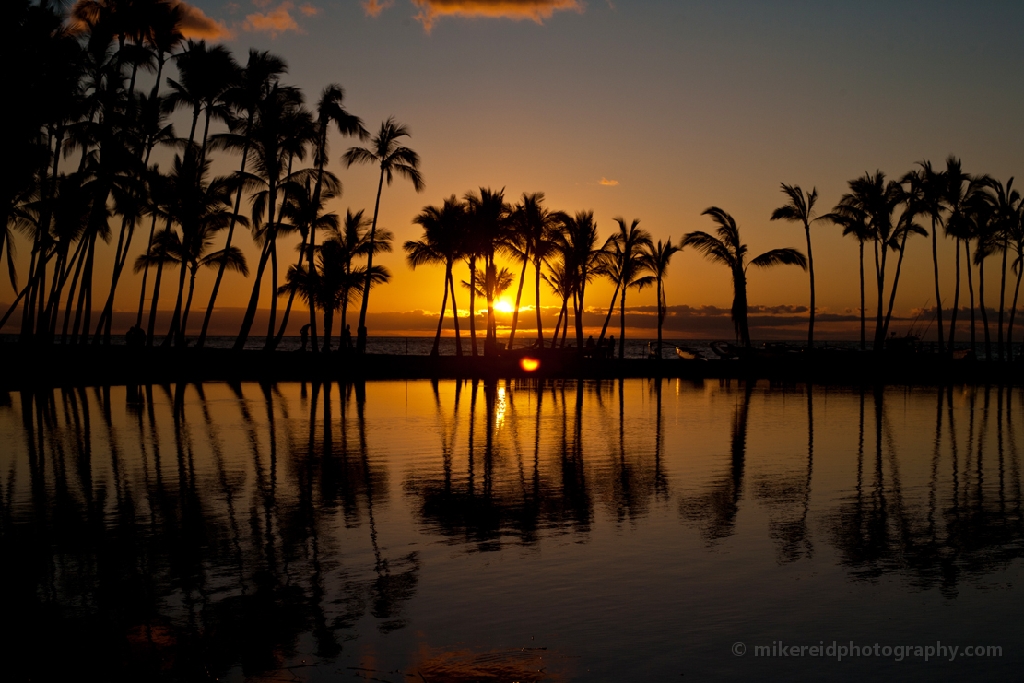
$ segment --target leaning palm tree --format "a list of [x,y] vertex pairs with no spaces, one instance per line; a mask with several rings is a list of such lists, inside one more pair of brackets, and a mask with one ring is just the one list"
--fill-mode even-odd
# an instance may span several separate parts
[[734,294],[732,306],[732,318],[737,336],[745,347],[750,347],[751,343],[747,319],[747,282],[746,275],[749,265],[765,268],[781,265],[796,265],[806,269],[806,258],[799,250],[792,248],[774,249],[761,254],[747,263],[746,258],[748,247],[741,241],[735,219],[720,207],[711,206],[700,215],[709,215],[717,225],[717,237],[702,231],[695,231],[686,234],[680,244],[680,248],[692,247],[705,256],[709,261],[728,266],[731,272]]
[[648,247],[643,256],[644,262],[648,271],[652,273],[656,283],[657,303],[657,353],[656,357],[659,361],[662,357],[663,325],[666,314],[666,306],[664,282],[672,255],[682,250],[680,246],[672,244],[670,237],[664,243],[660,240],[654,245]]
[[414,269],[420,265],[431,264],[443,264],[445,269],[444,292],[436,334],[430,356],[438,356],[443,322],[446,310],[449,291],[451,291],[454,327],[456,336],[456,355],[461,357],[462,353],[453,272],[454,263],[461,257],[462,234],[465,223],[465,206],[453,195],[443,201],[442,206],[426,206],[412,221],[423,228],[422,239],[406,241],[404,247],[409,265]]
[[[369,239],[371,243],[375,241],[379,211],[379,204],[384,181],[391,185],[396,173],[409,180],[418,193],[425,187],[419,169],[419,156],[415,151],[399,144],[401,139],[410,135],[409,129],[395,121],[394,117],[389,117],[381,126],[377,134],[371,138],[369,147],[351,147],[343,157],[347,167],[357,164],[376,164],[381,168],[373,216],[370,229]],[[357,341],[357,352],[361,353],[365,352],[367,332],[366,321],[371,284],[370,280],[373,266],[373,254],[369,253],[367,264],[367,281],[362,292]]]
[[812,188],[811,193],[805,193],[799,186],[782,183],[782,191],[789,199],[788,203],[774,210],[771,216],[770,220],[784,220],[801,223],[804,228],[806,241],[810,294],[808,336],[808,349],[813,349],[814,343],[814,329],[816,310],[816,298],[814,268],[810,228],[811,224],[819,219],[814,215],[814,208],[817,198],[816,188]]
[[615,217],[619,231],[611,238],[618,248],[617,255],[619,260],[617,270],[619,280],[620,334],[618,355],[619,359],[624,359],[625,337],[625,311],[627,291],[630,287],[640,289],[651,283],[643,275],[647,270],[643,257],[644,250],[652,247],[650,234],[639,228],[639,219],[633,219],[628,228],[623,217]]

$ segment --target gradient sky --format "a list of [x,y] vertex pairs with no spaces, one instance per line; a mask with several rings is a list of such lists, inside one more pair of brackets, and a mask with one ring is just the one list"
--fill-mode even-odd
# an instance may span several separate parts
[[[344,85],[348,107],[372,129],[392,113],[414,132],[408,144],[420,153],[427,188],[419,195],[403,180],[384,190],[380,224],[394,231],[399,244],[420,234],[411,221],[421,207],[480,186],[504,187],[508,198],[543,190],[552,209],[594,209],[602,238],[611,232],[615,215],[638,219],[658,239],[713,227],[699,212],[714,203],[735,215],[753,254],[779,246],[804,247],[800,226],[768,222],[770,211],[781,203],[780,182],[818,187],[822,214],[835,204],[849,179],[876,168],[897,177],[923,158],[939,163],[950,153],[960,156],[966,169],[1006,180],[1022,167],[1024,102],[1019,79],[1024,70],[1024,6],[1019,3],[889,2],[765,2],[431,0],[278,2],[274,0],[195,0],[194,4],[225,29],[226,42],[242,62],[249,46],[284,55],[291,67],[287,81],[303,88],[311,104],[327,82]],[[830,312],[857,309],[857,242],[841,238],[837,227],[824,223],[814,228],[819,307]],[[674,257],[666,292],[669,304],[728,306],[732,298],[728,273],[688,250]],[[377,311],[439,310],[441,268],[409,269],[398,251],[383,261],[395,273],[392,284],[374,291],[370,307]],[[751,273],[749,301],[760,305],[807,304],[806,275],[797,268]],[[909,248],[897,310],[934,305],[928,245],[919,237]],[[350,141],[332,139],[332,167],[344,184],[344,196],[331,208],[343,214],[345,207],[372,209],[377,174],[369,166],[344,170],[338,160]],[[224,306],[244,306],[250,285],[236,276],[220,300]],[[952,302],[952,244],[942,247],[946,301]],[[139,281],[132,279],[119,292],[117,308],[134,309]],[[588,289],[588,306],[606,306],[612,290],[603,283]],[[632,305],[654,304],[654,294],[631,294]],[[202,301],[213,279],[207,275],[196,296]],[[222,172],[237,163],[225,157]]]

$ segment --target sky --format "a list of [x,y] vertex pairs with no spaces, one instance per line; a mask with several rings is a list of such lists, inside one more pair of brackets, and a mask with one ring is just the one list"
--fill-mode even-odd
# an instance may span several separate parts
[[[222,40],[242,62],[249,47],[280,53],[291,66],[286,81],[302,88],[311,105],[328,82],[344,86],[347,106],[373,131],[391,114],[413,132],[407,143],[420,154],[426,189],[420,194],[400,178],[382,193],[380,223],[394,232],[397,245],[421,233],[411,221],[423,206],[481,187],[502,188],[510,201],[527,192],[545,192],[549,209],[594,211],[602,238],[612,232],[615,217],[637,218],[656,240],[714,227],[700,212],[715,204],[734,215],[752,255],[784,245],[805,249],[802,226],[768,221],[772,210],[783,203],[780,182],[818,188],[820,214],[836,204],[851,178],[878,170],[897,178],[925,158],[940,165],[949,153],[962,158],[966,170],[1007,180],[1022,168],[1024,42],[1018,39],[1024,8],[1019,2],[803,2],[612,0],[314,0],[307,2],[193,0],[209,38]],[[819,311],[838,316],[855,314],[859,304],[857,243],[824,221],[812,227]],[[374,290],[370,309],[377,314],[439,311],[443,270],[435,267],[408,268],[400,250],[382,260],[394,275],[391,285]],[[667,281],[668,305],[728,309],[732,295],[729,273],[688,249],[674,256]],[[807,306],[807,275],[796,267],[750,272],[749,301],[763,307]],[[902,317],[934,304],[929,243],[918,237],[908,248],[896,309]],[[377,177],[373,167],[344,168],[339,157],[353,141],[333,137],[330,168],[341,178],[345,193],[331,208],[372,210]],[[942,239],[940,254],[945,306],[952,305],[953,245]],[[220,299],[222,306],[244,306],[251,283],[236,276]],[[587,307],[607,307],[613,289],[605,282],[588,288]],[[138,296],[137,279],[119,289],[116,308],[133,311]],[[654,306],[654,293],[630,293],[630,305]],[[998,286],[994,267],[989,268],[989,304]],[[198,301],[213,283],[209,273],[199,282]],[[237,161],[224,157],[216,169],[226,173]]]

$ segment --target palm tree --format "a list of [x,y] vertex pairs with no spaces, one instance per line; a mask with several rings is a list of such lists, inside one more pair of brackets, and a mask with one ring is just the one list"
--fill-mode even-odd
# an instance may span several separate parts
[[480,292],[487,298],[487,328],[484,347],[484,355],[491,355],[497,350],[496,333],[496,322],[494,314],[494,287],[487,285],[487,278],[498,272],[494,260],[496,252],[501,245],[506,242],[511,209],[504,201],[504,189],[497,191],[481,187],[478,194],[470,192],[464,197],[467,207],[467,237],[468,243],[464,253],[471,254],[478,254],[484,258],[484,285],[481,289],[476,280],[475,263],[471,262],[470,284],[471,298],[471,333],[475,336],[475,324],[472,320],[475,310],[475,295]]
[[[223,96],[231,105],[233,115],[229,122],[232,134],[216,138],[216,142],[230,148],[237,148],[241,150],[240,176],[246,172],[249,153],[254,138],[256,118],[261,102],[273,92],[279,78],[288,68],[283,60],[266,52],[250,50],[247,64],[241,71],[234,87]],[[226,268],[221,266],[217,272],[196,346],[200,348],[204,345],[212,315]],[[235,227],[239,219],[245,183],[240,181],[237,187],[232,218],[227,231],[224,249],[230,249]]]
[[1016,276],[1016,281],[1008,324],[1006,340],[1008,351],[1008,360],[1013,360],[1013,336],[1012,332],[1014,325],[1022,276],[1024,276],[1024,214],[1024,206],[1022,206],[1014,219],[1007,222],[1008,239],[1013,245],[1015,257],[1011,266]]
[[681,251],[681,247],[672,244],[670,237],[664,243],[660,240],[654,245],[648,247],[643,256],[645,264],[647,270],[652,273],[656,283],[657,301],[657,322],[658,326],[657,339],[657,353],[656,357],[659,361],[662,357],[662,346],[663,324],[666,314],[666,305],[664,283],[670,261],[674,254]]
[[370,221],[364,217],[364,210],[354,213],[348,208],[344,222],[338,231],[329,233],[326,239],[337,244],[337,252],[334,256],[339,260],[345,277],[337,277],[345,289],[339,296],[342,317],[341,328],[343,332],[347,327],[347,315],[348,305],[351,301],[351,294],[361,292],[366,270],[352,266],[353,258],[366,256],[371,247],[368,237]]
[[921,211],[931,219],[932,255],[935,292],[936,317],[939,353],[944,352],[944,331],[942,313],[942,302],[939,285],[940,281],[937,251],[938,227],[942,224],[944,207],[943,201],[946,185],[946,176],[944,171],[935,171],[930,161],[921,161],[917,163],[920,168],[918,173],[921,184]]
[[971,264],[969,242],[972,237],[969,216],[969,208],[974,194],[980,190],[979,181],[963,171],[960,160],[950,155],[946,161],[945,181],[942,201],[947,212],[945,227],[946,234],[956,239],[955,264],[956,272],[954,302],[950,323],[948,348],[950,353],[954,351],[955,330],[959,309],[961,275],[960,256],[960,248],[962,242],[967,255],[969,288],[971,293],[971,317],[972,353],[974,346],[974,328],[973,283],[971,277]]
[[583,318],[585,310],[585,297],[586,285],[597,275],[601,274],[605,255],[603,247],[597,248],[598,234],[593,211],[580,211],[571,217],[565,214],[560,214],[561,229],[552,233],[554,240],[568,270],[569,283],[574,304],[574,317],[577,349],[583,349]]
[[[351,147],[343,157],[347,167],[357,164],[377,164],[381,170],[369,238],[370,242],[374,242],[377,229],[380,199],[384,181],[390,186],[396,173],[408,179],[413,185],[416,191],[420,192],[424,188],[422,177],[418,169],[419,157],[415,151],[399,144],[401,138],[410,136],[409,130],[390,116],[381,126],[379,132],[371,138],[369,148]],[[373,267],[373,252],[368,254],[367,267],[367,281],[363,288],[357,340],[357,353],[364,353],[367,335],[366,320],[371,284],[370,280]]]
[[540,296],[541,262],[553,246],[552,237],[557,225],[562,221],[562,214],[549,211],[543,204],[545,197],[543,193],[524,194],[521,201],[513,208],[509,218],[510,222],[510,234],[506,244],[506,249],[522,261],[522,270],[515,302],[509,339],[508,348],[513,347],[527,267],[532,260],[535,270],[535,303],[537,322],[538,346],[543,346],[543,335],[541,319]]
[[[892,236],[891,242],[899,253],[881,336],[883,340],[887,338],[901,274],[908,237],[915,235],[927,236],[928,232],[914,221],[917,216],[923,213],[924,182],[920,173],[912,170],[898,183],[891,186],[893,198],[903,208]],[[904,188],[905,183],[908,187]]]
[[978,192],[971,203],[968,213],[972,234],[977,242],[973,260],[979,271],[979,308],[981,313],[986,355],[986,360],[993,360],[990,329],[984,296],[985,286],[984,264],[987,258],[1001,248],[1000,228],[991,196],[983,192]]
[[628,227],[623,217],[615,217],[619,231],[611,238],[617,246],[618,262],[617,266],[620,314],[620,334],[618,355],[619,359],[624,359],[625,335],[625,311],[627,290],[631,287],[640,289],[652,283],[644,274],[648,270],[642,254],[652,246],[650,234],[638,227],[640,220],[635,218]]
[[136,273],[152,265],[156,265],[156,271],[153,288],[153,292],[147,328],[147,346],[152,347],[154,337],[156,316],[158,307],[163,268],[165,263],[174,262],[172,251],[180,241],[177,236],[170,228],[170,221],[168,218],[168,227],[155,234],[146,252],[138,256],[135,262],[134,269]]
[[1001,361],[1005,359],[1004,328],[1005,297],[1008,256],[1011,241],[1018,230],[1021,218],[1021,197],[1018,191],[1013,188],[1013,177],[1004,184],[994,180],[987,182],[990,192],[989,199],[992,204],[994,213],[992,220],[994,242],[993,246],[1002,252],[1000,291],[997,340],[999,357]]
[[461,340],[459,334],[458,311],[455,299],[455,285],[452,271],[454,263],[461,257],[462,240],[465,223],[465,206],[453,195],[443,201],[442,206],[426,206],[413,221],[423,228],[423,237],[419,240],[405,242],[404,247],[409,265],[414,269],[420,265],[431,264],[443,264],[445,269],[444,291],[438,325],[431,353],[432,357],[438,355],[443,321],[446,309],[449,289],[452,297],[453,317],[456,339],[456,356],[462,356]]
[[765,268],[781,265],[796,265],[806,269],[806,258],[799,250],[792,248],[772,249],[746,263],[747,245],[741,242],[737,225],[733,217],[719,207],[711,206],[700,215],[709,215],[717,225],[717,237],[702,231],[691,232],[686,234],[680,244],[680,248],[692,247],[705,256],[709,261],[728,266],[731,272],[734,294],[732,308],[732,317],[737,336],[745,347],[749,348],[751,344],[747,320],[746,272],[749,265]]
[[[782,183],[782,191],[789,199],[788,203],[774,210],[771,216],[770,220],[784,220],[802,223],[805,230],[810,291],[808,338],[808,349],[813,349],[814,343],[814,327],[816,311],[816,298],[813,255],[812,250],[810,229],[811,223],[819,219],[814,216],[814,205],[817,199],[816,188],[812,188],[811,192],[806,194],[799,186]],[[659,358],[660,356],[660,340],[659,342]]]
[[189,40],[184,51],[174,57],[180,79],[166,79],[171,92],[162,102],[168,114],[180,108],[192,108],[192,118],[188,142],[195,142],[197,124],[201,114],[205,114],[205,125],[201,145],[201,155],[205,156],[210,122],[214,119],[227,120],[229,103],[225,98],[238,81],[241,70],[227,49],[219,45],[208,47],[205,41],[195,41]]
[[[361,140],[366,140],[369,136],[362,123],[361,119],[349,113],[343,105],[344,91],[340,85],[330,83],[323,91],[316,107],[316,118],[314,122],[314,137],[313,160],[316,170],[316,181],[312,201],[313,205],[319,205],[325,174],[325,167],[329,156],[328,134],[332,125],[344,136],[356,136]],[[316,228],[314,224],[309,235],[309,254],[308,271],[315,272],[313,255],[316,242]],[[310,317],[312,348],[315,353],[317,347],[317,333],[315,312],[311,307]]]
[[865,285],[864,256],[864,244],[874,239],[867,215],[862,211],[852,206],[840,205],[821,218],[834,222],[843,228],[842,236],[852,235],[858,240],[859,250],[860,306],[860,345],[861,351],[866,350],[866,308]]
[[[309,114],[302,107],[302,95],[297,90],[280,86],[275,83],[266,96],[256,104],[258,110],[248,143],[253,156],[251,163],[254,171],[238,173],[237,177],[250,189],[258,189],[252,199],[253,209],[252,229],[255,238],[262,248],[251,295],[234,348],[238,350],[244,348],[252,326],[260,296],[263,277],[269,262],[271,268],[272,287],[271,306],[265,348],[271,348],[273,343],[277,309],[277,236],[282,226],[278,220],[278,204],[281,184],[290,173],[289,167],[293,158],[303,159],[305,152],[304,144],[311,126]],[[223,139],[226,144],[239,146],[246,143],[236,137]]]

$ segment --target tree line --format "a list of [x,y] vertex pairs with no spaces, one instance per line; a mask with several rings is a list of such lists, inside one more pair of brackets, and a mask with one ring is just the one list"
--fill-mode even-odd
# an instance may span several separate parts
[[[195,346],[204,346],[224,278],[250,275],[250,265],[238,245],[239,232],[248,232],[258,249],[251,292],[234,347],[247,345],[267,278],[271,291],[264,349],[275,350],[288,327],[296,297],[307,305],[314,352],[331,351],[337,315],[345,335],[350,305],[358,303],[356,351],[365,351],[370,290],[392,278],[376,257],[392,250],[393,234],[377,225],[383,188],[399,177],[423,190],[418,154],[404,144],[410,130],[391,117],[372,135],[344,105],[344,89],[332,83],[311,108],[301,91],[281,81],[288,69],[282,57],[251,49],[243,65],[224,47],[184,38],[181,6],[167,0],[80,0],[68,14],[51,0],[12,0],[3,10],[13,62],[11,93],[16,93],[0,192],[0,254],[17,297],[0,320],[0,329],[20,309],[20,338],[38,343],[110,343],[114,299],[134,246],[145,239],[144,251],[129,265],[142,280],[134,328],[153,346],[161,295],[175,298],[163,345],[185,346],[189,316],[204,316]],[[543,193],[525,194],[513,204],[500,189],[482,188],[422,209],[414,219],[423,235],[403,245],[410,266],[443,265],[445,286],[432,353],[438,353],[443,321],[451,298],[457,354],[462,354],[455,267],[466,264],[471,354],[478,355],[476,299],[485,298],[484,354],[515,343],[527,277],[531,275],[538,346],[565,346],[572,318],[576,348],[583,348],[586,285],[601,277],[615,289],[597,343],[604,342],[617,305],[619,313],[618,357],[624,356],[628,292],[652,287],[657,297],[658,358],[667,308],[664,284],[673,255],[688,247],[729,269],[733,287],[732,317],[738,341],[749,347],[746,269],[796,264],[809,272],[808,346],[814,346],[816,299],[811,226],[832,223],[857,241],[860,261],[860,343],[867,349],[868,279],[864,263],[874,257],[874,348],[881,350],[888,335],[908,242],[912,236],[931,237],[938,346],[942,352],[954,352],[964,272],[969,300],[971,349],[975,350],[975,313],[979,310],[987,358],[1010,355],[1024,259],[1021,197],[1012,182],[967,173],[953,156],[941,169],[924,160],[897,180],[878,172],[856,177],[831,211],[817,214],[818,192],[783,183],[785,202],[770,217],[803,226],[807,251],[781,247],[750,258],[735,219],[719,206],[704,211],[716,228],[657,241],[634,220],[616,218],[613,232],[601,240],[592,211],[565,212],[547,209]],[[348,210],[343,218],[325,207],[340,195],[340,181],[327,167],[332,135],[360,140],[340,157],[345,166],[372,165],[380,173],[373,213]],[[940,235],[955,241],[955,282],[950,320],[944,321],[937,245]],[[994,344],[983,287],[986,260],[999,258],[1000,286]],[[519,272],[508,340],[500,343],[493,304],[518,278],[499,258]],[[547,339],[541,317],[541,291],[546,288],[561,302],[555,328]],[[14,233],[23,233],[31,244],[26,282],[18,283]],[[204,267],[217,273],[206,306],[194,302],[196,276]],[[100,243],[113,244],[113,262],[103,304],[103,274],[95,271]],[[237,171],[212,178],[211,161],[215,154],[238,155]],[[299,236],[297,255],[282,273],[279,238]],[[188,113],[188,135],[179,135],[168,119],[177,110]],[[151,159],[157,148],[174,153],[165,170]],[[142,72],[155,76],[148,92],[138,84]],[[1007,276],[1012,277],[1012,301],[1007,312]]]

